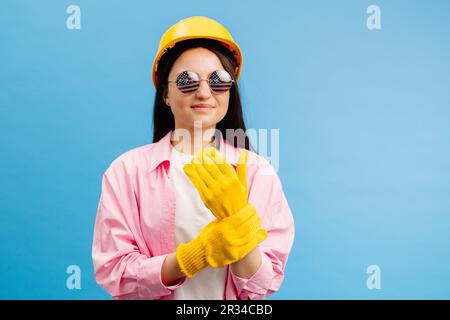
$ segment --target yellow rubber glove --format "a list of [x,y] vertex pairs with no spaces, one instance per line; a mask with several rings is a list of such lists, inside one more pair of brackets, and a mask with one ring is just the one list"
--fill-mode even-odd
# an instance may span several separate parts
[[246,149],[241,150],[237,166],[235,171],[231,164],[226,161],[214,147],[210,147],[199,151],[196,158],[193,158],[192,161],[184,166],[184,171],[190,179],[198,191],[202,200],[207,208],[218,218],[224,218],[232,215],[247,205],[248,194],[246,172],[246,165],[248,157],[248,153]]
[[176,250],[176,257],[181,270],[185,275],[191,278],[199,271],[208,266],[219,268],[242,259],[260,243],[267,237],[267,232],[261,228],[261,220],[256,213],[256,209],[250,203],[232,216],[222,219],[216,219],[203,228],[197,237],[187,243],[183,243],[178,246]]

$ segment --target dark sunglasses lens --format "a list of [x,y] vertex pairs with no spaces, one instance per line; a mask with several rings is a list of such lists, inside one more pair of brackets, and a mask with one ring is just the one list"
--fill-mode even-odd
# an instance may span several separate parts
[[193,72],[189,71],[182,71],[178,76],[176,80],[176,84],[179,90],[184,93],[190,93],[194,92],[198,89],[199,85],[199,78],[197,74]]
[[227,91],[231,88],[232,84],[232,78],[230,74],[227,71],[223,70],[217,70],[212,73],[211,74],[209,78],[209,84],[213,92],[218,93],[226,92]]

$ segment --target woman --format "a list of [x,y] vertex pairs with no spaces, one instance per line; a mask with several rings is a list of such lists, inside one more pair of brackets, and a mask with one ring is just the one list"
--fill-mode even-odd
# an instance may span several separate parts
[[242,68],[242,56],[239,48],[225,28],[214,20],[204,17],[193,17],[179,21],[164,33],[154,62],[153,79],[156,88],[153,143],[130,150],[114,160],[104,174],[94,233],[92,253],[96,280],[114,299],[263,299],[279,289],[284,276],[283,272],[294,239],[294,222],[279,179],[271,165],[262,157],[253,152],[246,135],[237,83]]

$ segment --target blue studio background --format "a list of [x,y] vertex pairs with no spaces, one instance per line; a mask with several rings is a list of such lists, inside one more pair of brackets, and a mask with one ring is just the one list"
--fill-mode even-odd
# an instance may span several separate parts
[[[0,5],[0,220],[0,299],[109,299],[109,295],[95,283],[91,257],[92,232],[101,188],[101,176],[113,159],[128,150],[151,142],[152,105],[155,92],[151,80],[151,67],[161,36],[166,29],[181,19],[195,15],[209,16],[227,27],[243,51],[244,61],[240,84],[247,126],[253,128],[280,128],[280,164],[278,172],[296,222],[296,238],[287,265],[281,289],[269,299],[450,299],[450,125],[450,1],[363,1],[249,1],[229,0],[220,4],[207,1],[31,1],[3,0]],[[66,27],[67,7],[73,3],[81,8],[81,30],[70,30]],[[377,4],[381,10],[381,30],[369,30],[366,25],[368,5]],[[77,264],[81,269],[81,289],[68,290],[66,267]],[[369,265],[378,265],[381,271],[381,289],[369,290],[366,284]]]

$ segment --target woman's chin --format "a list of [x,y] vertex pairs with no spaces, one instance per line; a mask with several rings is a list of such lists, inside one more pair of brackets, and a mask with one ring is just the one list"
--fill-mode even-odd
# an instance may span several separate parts
[[195,122],[201,121],[203,126],[209,126],[212,124],[214,124],[218,122],[214,120],[216,119],[210,115],[196,115],[192,117],[192,121]]

